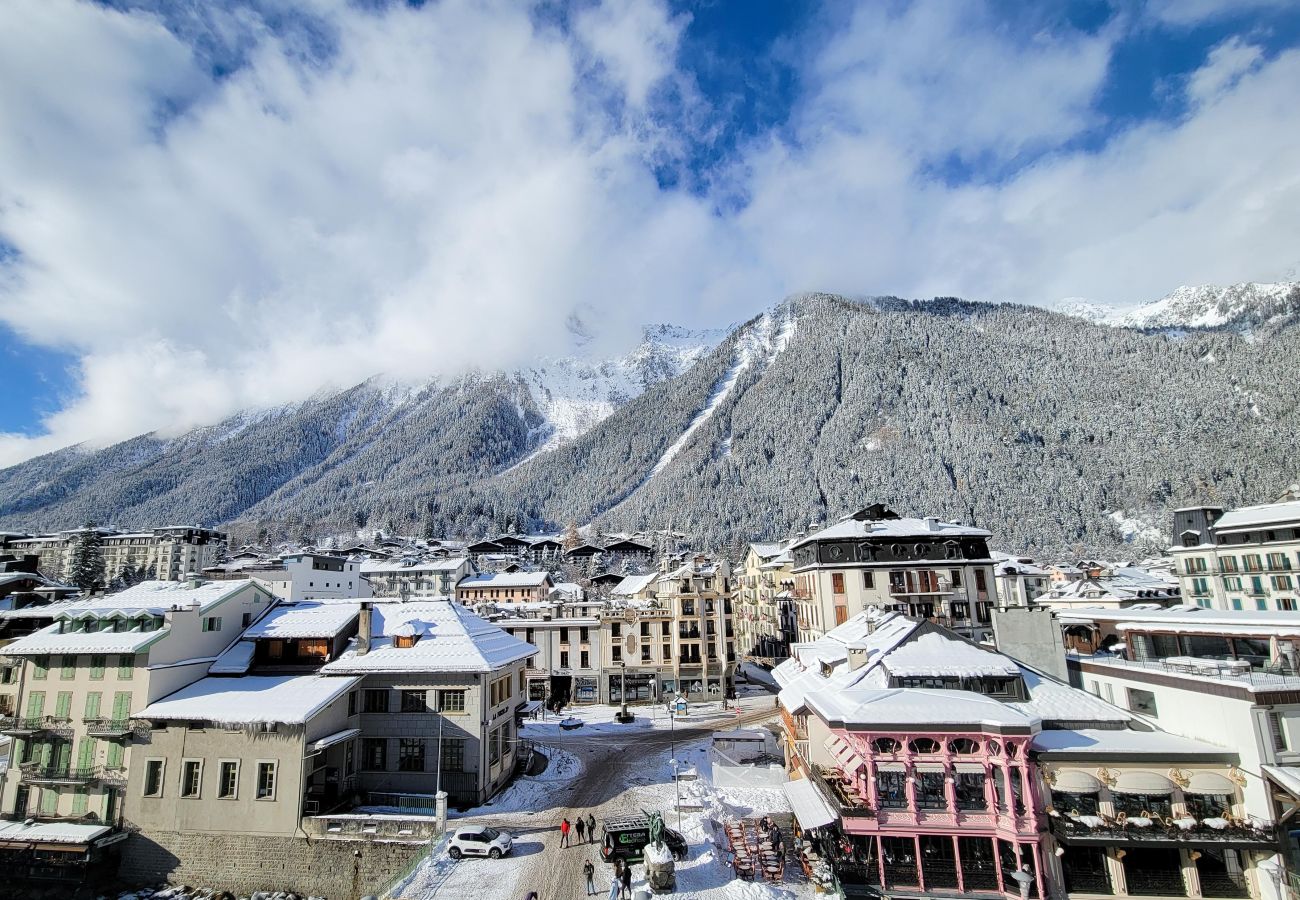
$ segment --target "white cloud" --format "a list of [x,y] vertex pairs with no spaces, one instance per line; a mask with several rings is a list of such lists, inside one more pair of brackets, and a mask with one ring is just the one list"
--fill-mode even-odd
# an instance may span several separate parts
[[[209,27],[248,52],[246,65],[220,81],[153,18],[60,0],[18,0],[0,7],[0,235],[24,254],[17,287],[0,288],[0,319],[33,342],[73,350],[81,359],[83,395],[46,421],[44,438],[0,438],[0,463],[83,439],[102,443],[159,427],[175,432],[237,410],[299,399],[327,383],[347,386],[381,370],[406,378],[516,365],[565,345],[567,316],[577,309],[613,344],[644,320],[712,324],[742,319],[789,291],[813,290],[1045,302],[1073,296],[1123,305],[1160,296],[1181,283],[1276,279],[1297,262],[1293,239],[1300,221],[1300,127],[1291,111],[1300,53],[1265,58],[1250,44],[1226,41],[1186,83],[1189,114],[1180,122],[1136,124],[1092,150],[1071,143],[1104,124],[1095,106],[1121,26],[1092,35],[1017,30],[972,4],[922,3],[906,8],[867,3],[804,61],[802,95],[789,122],[749,144],[708,181],[749,200],[739,211],[717,214],[714,197],[660,189],[648,162],[674,150],[675,126],[654,108],[659,84],[698,104],[676,51],[685,23],[657,3],[609,0],[578,15],[572,35],[533,21],[517,3],[453,0],[378,14],[323,0],[315,6],[338,37],[325,63],[283,43],[256,21],[219,18]],[[955,159],[1000,173],[997,179],[962,183],[933,174]],[[693,128],[704,109],[685,110]]]
[[1233,16],[1245,15],[1263,10],[1282,10],[1293,6],[1293,0],[1151,0],[1143,6],[1145,13],[1161,23],[1178,26],[1192,26]]

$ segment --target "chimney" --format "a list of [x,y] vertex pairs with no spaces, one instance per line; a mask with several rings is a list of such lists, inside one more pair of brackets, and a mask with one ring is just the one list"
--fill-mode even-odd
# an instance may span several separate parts
[[937,517],[929,516],[924,519],[927,530],[933,532],[939,531],[939,522]]
[[850,671],[855,671],[861,668],[866,664],[869,654],[868,650],[865,644],[858,642],[846,644],[848,666]]
[[357,644],[357,655],[364,655],[369,652],[372,640],[372,604],[368,602],[361,602],[360,607],[360,617]]

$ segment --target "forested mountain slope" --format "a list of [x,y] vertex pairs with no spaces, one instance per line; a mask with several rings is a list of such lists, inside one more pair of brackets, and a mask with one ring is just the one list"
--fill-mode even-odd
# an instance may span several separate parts
[[1110,513],[1166,528],[1167,509],[1190,502],[1244,503],[1267,500],[1296,478],[1292,437],[1300,424],[1294,385],[1300,382],[1296,291],[1243,331],[1229,326],[1132,330],[1027,307],[957,301],[850,300],[822,294],[791,299],[739,328],[710,351],[698,345],[685,372],[656,381],[577,437],[543,452],[548,414],[525,377],[480,375],[408,391],[371,385],[165,441],[145,436],[92,454],[68,449],[0,472],[0,527],[72,526],[87,519],[140,526],[178,521],[232,522],[241,537],[263,531],[298,538],[351,528],[361,521],[406,532],[475,535],[503,526],[535,528],[590,521],[612,529],[673,526],[714,547],[788,533],[879,499],[910,515],[935,514],[990,527],[1000,548],[1049,553],[1134,553]]

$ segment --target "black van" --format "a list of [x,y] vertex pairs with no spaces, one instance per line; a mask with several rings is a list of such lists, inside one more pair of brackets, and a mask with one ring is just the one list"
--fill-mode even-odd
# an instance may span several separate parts
[[[618,859],[628,862],[642,862],[644,848],[650,841],[650,824],[648,819],[642,816],[607,820],[603,824],[604,832],[601,851],[604,860],[611,863]],[[681,834],[665,826],[663,838],[674,859],[679,861],[686,858],[689,845]]]

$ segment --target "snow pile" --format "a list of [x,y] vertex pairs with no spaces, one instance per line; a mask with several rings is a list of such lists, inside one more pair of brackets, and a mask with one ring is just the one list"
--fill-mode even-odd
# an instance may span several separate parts
[[541,750],[548,759],[547,768],[536,776],[520,776],[505,790],[485,805],[460,813],[453,811],[448,815],[452,818],[459,818],[501,813],[539,811],[553,808],[559,799],[557,792],[565,783],[570,782],[582,775],[584,765],[577,756],[559,749],[548,747]]
[[644,860],[647,864],[664,865],[672,862],[672,855],[671,851],[666,844],[651,844],[646,846],[643,852]]

